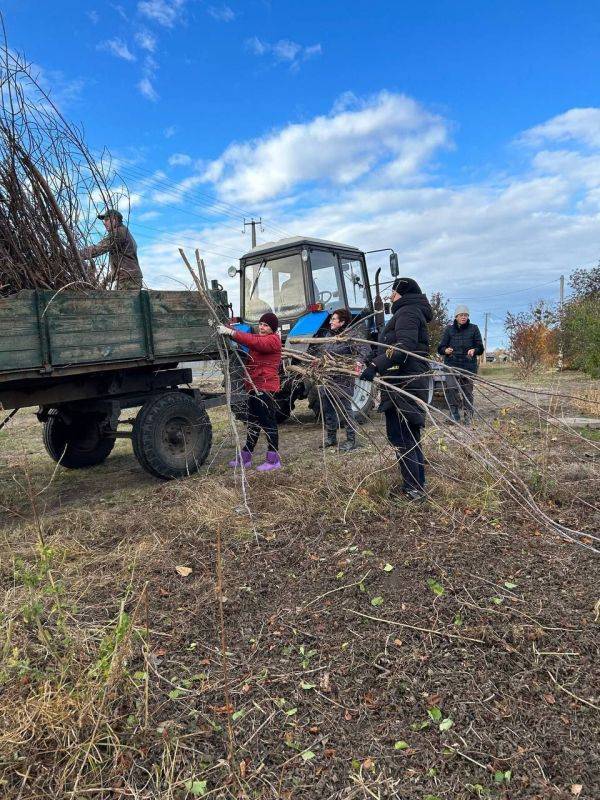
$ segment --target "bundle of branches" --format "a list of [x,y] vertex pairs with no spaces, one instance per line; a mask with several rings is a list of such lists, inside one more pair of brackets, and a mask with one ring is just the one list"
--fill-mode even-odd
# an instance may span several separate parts
[[0,296],[31,288],[59,289],[65,287],[94,288],[102,284],[107,266],[98,264],[94,270],[80,258],[79,250],[89,244],[99,208],[128,205],[128,195],[112,168],[107,153],[95,158],[86,145],[82,132],[66,120],[45,89],[33,66],[9,49],[5,34],[0,49]]

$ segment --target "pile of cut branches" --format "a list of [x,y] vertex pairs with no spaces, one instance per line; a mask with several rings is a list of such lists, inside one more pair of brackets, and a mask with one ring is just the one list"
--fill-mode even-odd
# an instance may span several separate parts
[[23,289],[92,288],[102,285],[106,267],[98,264],[94,270],[80,258],[79,250],[90,242],[99,208],[128,205],[128,194],[118,179],[107,155],[94,156],[85,143],[82,132],[67,121],[49,95],[31,64],[10,49],[4,36],[0,49],[0,297]]

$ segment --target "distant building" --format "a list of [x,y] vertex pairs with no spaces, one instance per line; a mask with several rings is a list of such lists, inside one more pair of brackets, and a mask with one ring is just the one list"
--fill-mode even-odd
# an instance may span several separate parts
[[489,363],[507,363],[510,359],[510,354],[506,349],[498,348],[494,351],[486,353],[486,361]]

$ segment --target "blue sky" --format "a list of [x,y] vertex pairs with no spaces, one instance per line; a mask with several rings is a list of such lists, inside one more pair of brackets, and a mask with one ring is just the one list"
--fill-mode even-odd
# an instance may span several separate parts
[[468,301],[475,321],[491,311],[490,345],[500,344],[505,310],[521,310],[538,297],[556,298],[559,274],[597,262],[600,227],[600,99],[598,95],[600,14],[593,2],[341,2],[126,0],[121,2],[5,0],[3,10],[10,44],[33,61],[69,119],[83,123],[91,147],[110,149],[131,192],[131,223],[149,285],[174,287],[184,278],[176,245],[204,250],[209,271],[236,294],[225,268],[250,247],[240,228],[244,215],[260,214],[265,222],[259,241],[297,233],[337,239],[367,249],[390,246],[398,250],[402,272],[416,277],[428,292],[440,290],[454,303]]

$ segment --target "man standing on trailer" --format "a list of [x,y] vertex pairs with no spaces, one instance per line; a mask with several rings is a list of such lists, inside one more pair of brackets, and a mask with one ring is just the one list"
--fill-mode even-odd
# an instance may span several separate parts
[[115,209],[108,209],[103,213],[97,215],[103,222],[107,235],[96,244],[82,249],[79,254],[83,260],[92,259],[106,253],[109,253],[109,273],[106,280],[106,285],[113,285],[118,290],[138,290],[142,288],[143,278],[137,256],[137,245],[128,228],[123,223],[123,215]]

